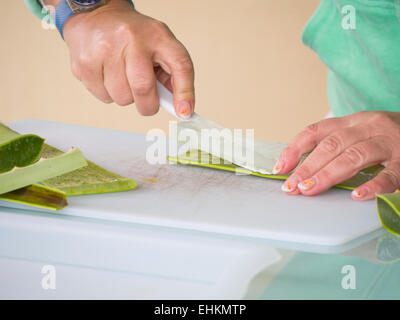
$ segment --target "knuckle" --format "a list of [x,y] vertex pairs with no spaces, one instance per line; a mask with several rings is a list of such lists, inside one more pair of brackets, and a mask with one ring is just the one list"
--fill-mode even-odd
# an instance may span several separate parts
[[132,26],[130,24],[126,23],[121,23],[117,28],[115,32],[118,34],[123,35],[131,35],[133,32]]
[[380,178],[382,179],[373,179],[375,180],[371,181],[370,186],[374,193],[379,193],[381,189],[382,190],[387,189],[387,183],[385,181],[387,180]]
[[311,177],[312,173],[311,169],[308,166],[304,164],[302,165],[300,165],[296,170],[296,176],[297,176],[302,180],[306,179],[307,178]]
[[339,118],[350,126],[356,125],[360,123],[360,121],[367,122],[368,122],[368,113],[370,113],[370,111],[358,111],[360,112],[353,113],[343,117]]
[[335,181],[334,177],[330,171],[326,169],[321,169],[315,176],[315,178],[321,186],[327,186],[323,188],[325,188],[334,185],[333,181],[334,182]]
[[323,150],[329,153],[333,153],[334,154],[338,153],[341,149],[341,147],[343,144],[341,138],[338,137],[334,135],[331,135],[326,138],[320,143]]
[[116,35],[119,40],[123,40],[127,43],[130,41],[135,41],[136,39],[136,34],[135,30],[133,26],[127,23],[122,23],[124,24],[119,25],[115,32]]
[[113,100],[108,94],[104,93],[102,94],[100,95],[102,96],[97,96],[100,101],[101,99],[101,101],[106,104],[110,104],[114,101]]
[[352,118],[357,117],[359,116],[364,117],[369,114],[369,111],[361,110],[363,111],[356,112],[358,113],[351,114],[345,117]]
[[381,172],[381,174],[385,179],[385,181],[389,181],[391,185],[395,188],[399,187],[400,185],[400,180],[399,173],[394,170],[390,169],[387,168]]
[[295,140],[297,141],[300,140],[312,140],[312,142],[316,144],[317,142],[318,133],[319,129],[319,125],[318,123],[314,123],[309,125],[299,133]]
[[138,108],[139,113],[143,116],[151,116],[155,115],[158,111],[158,108],[148,107],[144,108]]
[[112,99],[108,97],[103,97],[105,98],[99,99],[104,103],[106,104],[110,104],[114,101]]
[[169,30],[168,26],[163,22],[158,20],[152,20],[151,23],[153,30],[160,33],[163,33]]
[[133,90],[136,95],[142,96],[146,96],[150,94],[152,92],[154,85],[153,81],[150,78],[144,77],[140,78],[137,78],[134,82],[132,86],[133,86]]
[[373,116],[371,118],[372,121],[376,123],[383,124],[387,124],[388,122],[392,122],[392,120],[388,114],[384,112],[374,112]]
[[78,78],[76,79],[81,80],[81,76],[80,67],[79,65],[76,61],[72,61],[71,64],[71,71],[75,78]]
[[297,147],[295,142],[293,142],[287,146],[282,152],[282,157],[287,158],[293,156],[298,156],[299,151]]
[[110,40],[108,39],[103,38],[96,42],[96,55],[103,55],[111,51],[112,48],[112,44]]
[[309,125],[304,129],[305,134],[306,133],[311,134],[317,134],[319,129],[319,125],[318,123],[314,123]]
[[114,100],[118,105],[122,106],[126,106],[132,103],[133,101],[133,99],[131,93],[122,93],[124,94],[119,94],[118,96],[114,98]]
[[193,71],[193,65],[191,60],[188,54],[185,54],[180,57],[176,59],[175,63],[175,67],[174,69],[180,73],[192,73]]
[[304,141],[312,142],[313,144],[317,144],[318,129],[319,125],[318,123],[314,123],[310,125],[309,125],[303,129],[300,133],[298,133],[294,139],[291,144],[291,146],[294,146],[297,150],[297,143]]
[[84,82],[84,84],[87,90],[95,97],[104,103],[109,104],[113,102],[112,98],[109,96],[107,92],[100,90],[93,85],[92,83]]
[[194,88],[188,86],[186,87],[181,87],[177,88],[175,94],[177,94],[181,96],[186,96],[186,98],[193,96]]
[[90,64],[91,63],[93,63],[92,55],[86,52],[81,52],[78,57],[77,59],[77,63],[82,67],[83,67]]
[[96,92],[95,88],[92,83],[85,80],[83,80],[84,85],[88,91],[92,93],[93,95],[97,96],[96,93]]
[[365,161],[366,157],[366,153],[365,152],[361,147],[357,146],[352,146],[344,151],[343,154],[344,158],[353,165],[357,167],[362,165]]
[[157,20],[151,20],[146,27],[148,36],[152,39],[154,43],[159,44],[171,40],[169,39],[174,39],[174,37],[172,33],[166,24],[161,21]]

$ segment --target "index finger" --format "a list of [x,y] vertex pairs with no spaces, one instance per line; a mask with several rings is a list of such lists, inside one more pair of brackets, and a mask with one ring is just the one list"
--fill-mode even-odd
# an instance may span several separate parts
[[300,132],[282,152],[275,166],[274,171],[275,174],[284,174],[294,169],[299,162],[303,154],[310,152],[326,137],[332,133],[347,126],[349,120],[346,116],[341,118],[337,118],[325,119],[319,122],[310,125]]

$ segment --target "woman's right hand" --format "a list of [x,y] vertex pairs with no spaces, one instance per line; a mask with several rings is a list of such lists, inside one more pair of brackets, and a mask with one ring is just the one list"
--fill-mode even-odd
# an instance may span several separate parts
[[194,93],[194,71],[192,61],[186,49],[174,36],[166,25],[136,11],[127,0],[110,0],[107,4],[90,12],[76,14],[66,21],[63,31],[65,40],[70,50],[71,66],[73,74],[79,79],[94,96],[106,103],[115,102],[122,106],[135,102],[138,111],[145,116],[154,115],[159,110],[159,99],[156,86],[156,78],[174,94],[174,104],[177,115],[185,119],[189,118],[194,111],[195,98]]

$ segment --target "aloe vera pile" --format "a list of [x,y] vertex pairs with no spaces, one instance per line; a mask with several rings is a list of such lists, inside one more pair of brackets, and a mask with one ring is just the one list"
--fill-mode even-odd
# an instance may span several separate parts
[[9,201],[52,210],[58,210],[63,208],[68,204],[67,195],[79,195],[130,190],[137,186],[135,181],[118,175],[98,166],[92,162],[85,159],[81,151],[74,148],[65,153],[44,143],[44,139],[34,134],[27,134],[21,135],[0,123],[0,200]]

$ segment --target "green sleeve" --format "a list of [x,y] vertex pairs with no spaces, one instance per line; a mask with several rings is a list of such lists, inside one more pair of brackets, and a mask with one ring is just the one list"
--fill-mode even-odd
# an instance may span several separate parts
[[25,4],[31,12],[37,16],[38,18],[42,19],[47,15],[47,11],[43,10],[43,7],[40,1],[38,0],[24,0]]

